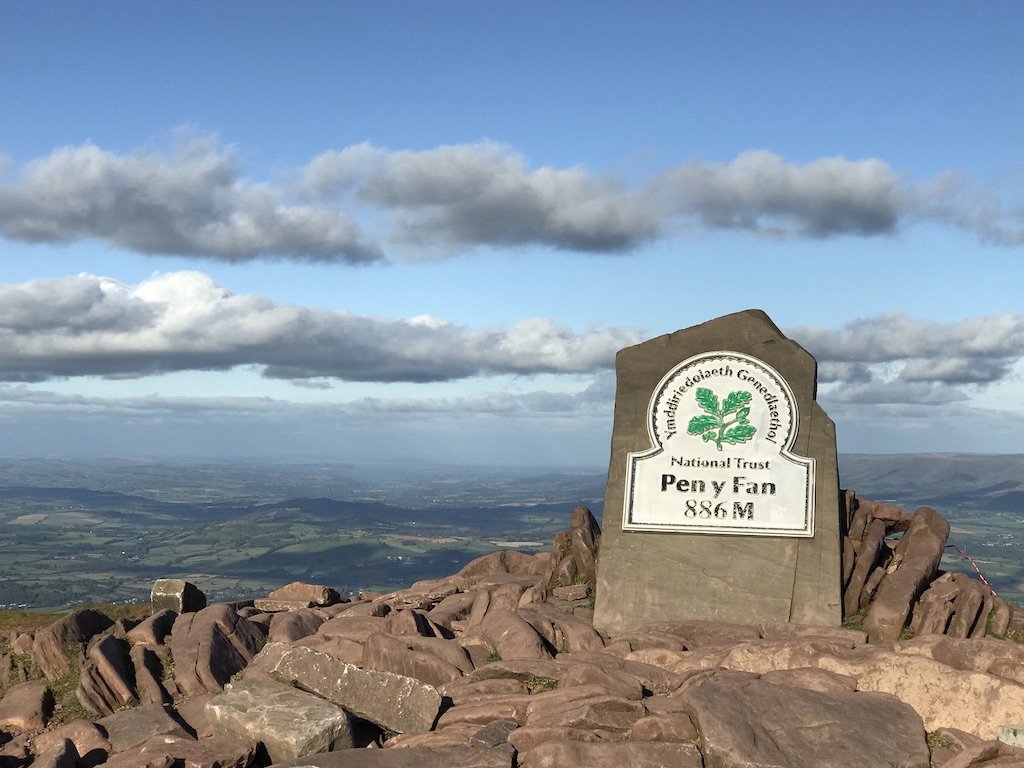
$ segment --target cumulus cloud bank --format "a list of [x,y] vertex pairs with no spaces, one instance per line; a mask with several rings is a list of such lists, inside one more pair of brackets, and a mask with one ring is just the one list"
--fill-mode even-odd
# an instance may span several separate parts
[[639,340],[639,331],[618,329],[577,332],[543,318],[528,319],[507,328],[468,328],[425,317],[389,321],[275,303],[265,297],[232,293],[199,271],[158,274],[134,286],[89,274],[0,286],[0,380],[31,382],[56,377],[84,376],[133,377],[183,370],[224,370],[243,365],[260,367],[268,377],[303,380],[330,377],[348,381],[411,382],[443,381],[492,374],[581,373],[609,367],[618,349]]
[[144,254],[168,254],[236,261],[277,258],[357,264],[383,259],[394,250],[444,256],[483,247],[537,246],[589,253],[626,253],[647,242],[676,237],[684,230],[740,229],[764,236],[798,238],[885,235],[919,221],[938,222],[973,233],[984,241],[1010,245],[1024,244],[1024,215],[954,172],[915,184],[880,159],[821,158],[799,165],[764,149],[745,152],[728,162],[691,161],[665,170],[638,184],[585,168],[529,168],[526,158],[509,146],[492,143],[463,144],[420,151],[396,151],[363,144],[323,152],[303,167],[286,172],[287,181],[259,182],[245,178],[233,152],[209,139],[194,139],[168,154],[143,150],[118,155],[91,144],[61,148],[24,166],[0,187],[0,235],[14,241],[59,243],[93,238]]
[[607,176],[595,176],[581,168],[527,170],[524,158],[507,147],[491,144],[448,146],[421,152],[391,152],[364,144],[338,152],[326,152],[307,165],[303,176],[308,187],[322,199],[335,199],[340,195],[353,194],[359,202],[390,213],[396,240],[417,245],[438,245],[460,248],[483,244],[497,246],[540,244],[575,251],[612,252],[629,250],[641,242],[657,237],[665,221],[648,206],[648,195]]
[[915,320],[902,313],[894,312],[852,322],[837,331],[805,326],[787,329],[787,334],[799,341],[819,362],[819,382],[835,385],[828,396],[831,400],[844,402],[942,404],[967,398],[965,386],[981,386],[1002,381],[1013,375],[1014,368],[1024,357],[1024,316],[1012,314],[970,319],[947,324]]
[[[573,330],[545,318],[531,318],[507,327],[464,327],[430,316],[386,320],[278,303],[259,295],[233,293],[202,272],[159,273],[135,285],[89,274],[0,285],[0,382],[38,382],[53,378],[84,376],[131,378],[177,371],[227,370],[242,366],[256,367],[266,377],[289,380],[313,388],[328,386],[331,380],[377,382],[443,382],[489,375],[604,374],[602,396],[610,404],[614,394],[608,383],[617,350],[643,340],[641,330],[621,328]],[[945,324],[916,320],[899,312],[854,321],[837,330],[809,327],[788,328],[786,333],[807,348],[819,362],[819,380],[829,403],[911,403],[930,407],[962,400],[986,386],[1010,380],[1024,359],[1024,316],[1013,314],[976,318]],[[536,393],[511,400],[490,396],[485,407],[511,412],[529,403],[529,411],[560,410],[564,393]],[[366,401],[365,410],[480,408],[481,404],[410,401]]]
[[345,213],[335,210],[283,203],[280,190],[241,179],[233,154],[206,140],[190,142],[170,157],[141,151],[119,156],[91,144],[57,149],[46,157],[28,164],[15,184],[0,186],[0,232],[8,239],[31,242],[67,242],[92,238],[144,254],[172,254],[240,261],[273,256],[312,261],[368,262],[381,258],[381,252],[364,238],[359,226]]

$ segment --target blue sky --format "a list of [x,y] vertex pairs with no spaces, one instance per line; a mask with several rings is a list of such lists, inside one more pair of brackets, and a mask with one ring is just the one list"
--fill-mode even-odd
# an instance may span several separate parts
[[0,424],[7,454],[29,456],[181,456],[603,466],[608,460],[616,349],[731,312],[759,306],[819,360],[819,399],[837,424],[840,450],[864,452],[970,451],[1024,452],[1024,111],[1024,6],[1016,2],[964,3],[281,3],[76,4],[0,2]]

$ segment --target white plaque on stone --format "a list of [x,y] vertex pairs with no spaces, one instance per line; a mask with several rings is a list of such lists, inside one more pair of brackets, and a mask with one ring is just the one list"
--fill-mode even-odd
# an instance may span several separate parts
[[777,371],[763,361],[739,352],[711,351],[688,358],[667,373],[651,395],[647,421],[651,444],[649,450],[628,453],[622,528],[627,531],[654,531],[751,536],[814,537],[814,459],[791,453],[800,426],[796,400],[789,385]]

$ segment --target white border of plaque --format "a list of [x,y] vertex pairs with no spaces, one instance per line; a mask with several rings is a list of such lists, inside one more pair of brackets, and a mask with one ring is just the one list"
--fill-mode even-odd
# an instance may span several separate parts
[[669,371],[654,390],[648,409],[648,429],[652,448],[628,454],[622,530],[757,536],[814,537],[814,495],[815,459],[791,454],[799,429],[799,415],[793,391],[783,377],[765,362],[740,352],[714,351],[692,356]]

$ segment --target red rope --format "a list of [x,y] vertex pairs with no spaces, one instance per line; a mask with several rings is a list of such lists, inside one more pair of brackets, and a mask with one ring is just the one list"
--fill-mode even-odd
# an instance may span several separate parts
[[998,596],[997,592],[981,571],[974,558],[968,555],[955,544],[946,544],[947,548],[951,547],[964,559],[968,561],[977,573],[980,579],[990,590],[994,596]]

